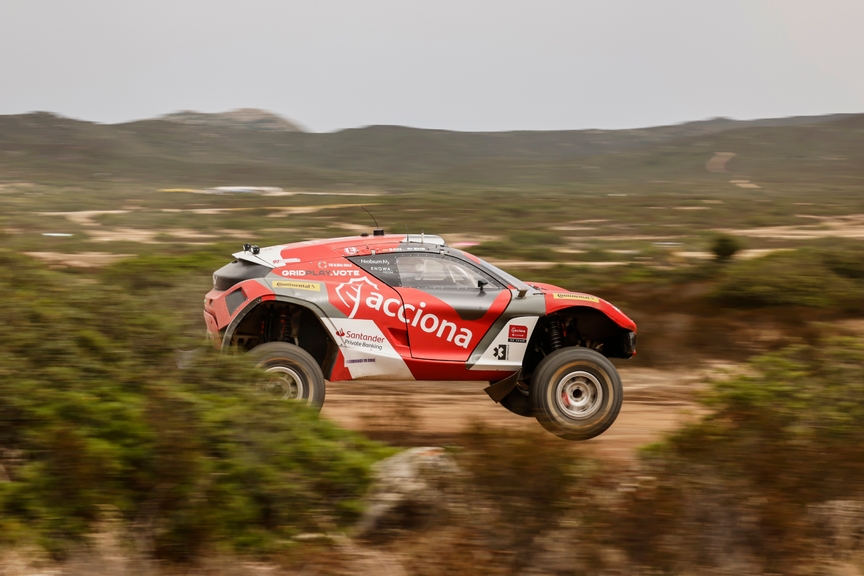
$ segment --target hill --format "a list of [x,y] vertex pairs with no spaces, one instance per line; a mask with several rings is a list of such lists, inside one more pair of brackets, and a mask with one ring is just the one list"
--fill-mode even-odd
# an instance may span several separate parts
[[301,132],[305,131],[297,123],[272,113],[263,110],[246,108],[220,113],[203,113],[192,111],[182,111],[162,116],[160,119],[171,122],[196,126],[210,126],[216,128],[232,128],[271,131]]
[[473,133],[388,126],[372,126],[329,133],[301,133],[292,122],[260,111],[242,110],[222,114],[178,113],[161,118],[114,125],[95,124],[42,113],[0,117],[0,178],[7,180],[50,181],[89,180],[121,175],[124,179],[162,185],[260,184],[287,187],[326,187],[342,183],[400,188],[453,185],[524,187],[570,186],[579,183],[680,178],[714,181],[719,177],[704,168],[716,151],[734,155],[722,168],[734,175],[782,178],[797,174],[813,181],[850,183],[864,178],[864,115],[839,115],[746,121],[719,119],[670,126],[625,130],[530,131]]

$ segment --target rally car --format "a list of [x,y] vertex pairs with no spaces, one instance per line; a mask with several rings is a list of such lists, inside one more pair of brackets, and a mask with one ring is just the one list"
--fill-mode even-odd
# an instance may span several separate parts
[[599,435],[614,422],[622,403],[622,383],[609,358],[631,358],[635,353],[636,325],[616,307],[598,297],[540,283],[525,283],[474,255],[447,246],[442,237],[424,234],[386,234],[377,228],[372,235],[308,241],[262,248],[248,244],[213,275],[213,290],[206,295],[204,316],[210,338],[221,350],[245,351],[264,372],[262,386],[278,398],[299,400],[319,409],[325,400],[325,380],[478,381],[490,383],[484,390],[494,400],[515,414],[534,417],[548,430],[564,439],[583,440]]

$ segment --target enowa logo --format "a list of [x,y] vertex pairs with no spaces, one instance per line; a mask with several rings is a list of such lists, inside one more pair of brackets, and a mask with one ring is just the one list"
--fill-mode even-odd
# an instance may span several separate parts
[[419,307],[411,304],[403,304],[401,300],[396,298],[385,299],[383,295],[377,291],[379,286],[364,276],[339,285],[334,289],[341,302],[350,310],[348,315],[349,319],[355,318],[362,305],[369,309],[382,312],[389,317],[396,317],[407,326],[416,327],[425,332],[467,349],[473,337],[473,333],[468,329],[449,321],[440,319],[436,314],[422,310],[427,306],[426,302],[420,302]]

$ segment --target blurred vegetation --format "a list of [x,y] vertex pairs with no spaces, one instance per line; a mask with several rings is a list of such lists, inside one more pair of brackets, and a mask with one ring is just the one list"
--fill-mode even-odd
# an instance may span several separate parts
[[733,560],[757,562],[758,572],[794,573],[797,564],[814,560],[819,552],[816,545],[824,541],[814,507],[837,501],[856,502],[864,498],[864,355],[864,344],[857,338],[835,338],[813,346],[798,345],[758,358],[752,364],[752,373],[716,383],[704,400],[710,415],[670,436],[667,441],[647,447],[644,453],[651,477],[646,486],[631,492],[618,508],[611,533],[636,561],[668,571],[721,566]]
[[851,243],[841,243],[830,247],[814,247],[774,253],[761,258],[736,263],[725,270],[720,278],[714,294],[718,302],[732,307],[751,308],[770,306],[796,306],[816,308],[829,308],[857,314],[864,312],[864,261],[861,257],[861,247]]
[[735,376],[715,381],[702,399],[707,414],[664,439],[642,449],[637,462],[596,460],[587,456],[585,448],[552,437],[478,426],[461,436],[457,459],[465,471],[464,503],[439,526],[401,541],[393,549],[408,553],[410,573],[428,574],[479,573],[489,574],[556,573],[583,575],[613,573],[642,574],[819,574],[834,561],[854,561],[860,550],[860,527],[864,521],[864,345],[858,338],[829,338],[814,345],[798,345],[756,358]]
[[[164,309],[153,309],[118,286],[40,269],[27,260],[0,250],[0,301],[5,313],[0,329],[0,447],[4,472],[12,481],[0,483],[0,539],[4,542],[36,541],[61,556],[70,544],[86,535],[105,507],[118,510],[158,557],[180,559],[193,556],[212,546],[260,552],[284,548],[298,532],[323,530],[353,522],[359,511],[359,499],[368,485],[370,464],[389,452],[353,433],[345,432],[293,403],[274,402],[254,389],[255,375],[244,362],[205,353],[190,368],[181,371],[175,366],[176,323]],[[121,264],[109,274],[130,269]]]
[[737,239],[727,234],[720,234],[715,237],[711,245],[711,251],[714,257],[717,262],[724,263],[732,259],[741,249],[741,242]]

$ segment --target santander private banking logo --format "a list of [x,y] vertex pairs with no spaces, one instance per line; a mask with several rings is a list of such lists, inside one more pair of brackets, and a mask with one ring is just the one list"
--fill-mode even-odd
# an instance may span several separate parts
[[427,302],[420,302],[418,306],[408,303],[404,304],[399,298],[385,298],[378,290],[378,286],[364,276],[339,285],[334,290],[341,301],[350,311],[348,315],[349,320],[355,318],[362,304],[367,309],[382,312],[387,316],[395,318],[411,327],[416,327],[425,332],[452,343],[467,350],[473,338],[473,334],[470,329],[459,326],[455,323],[438,317],[435,313],[424,310]]

